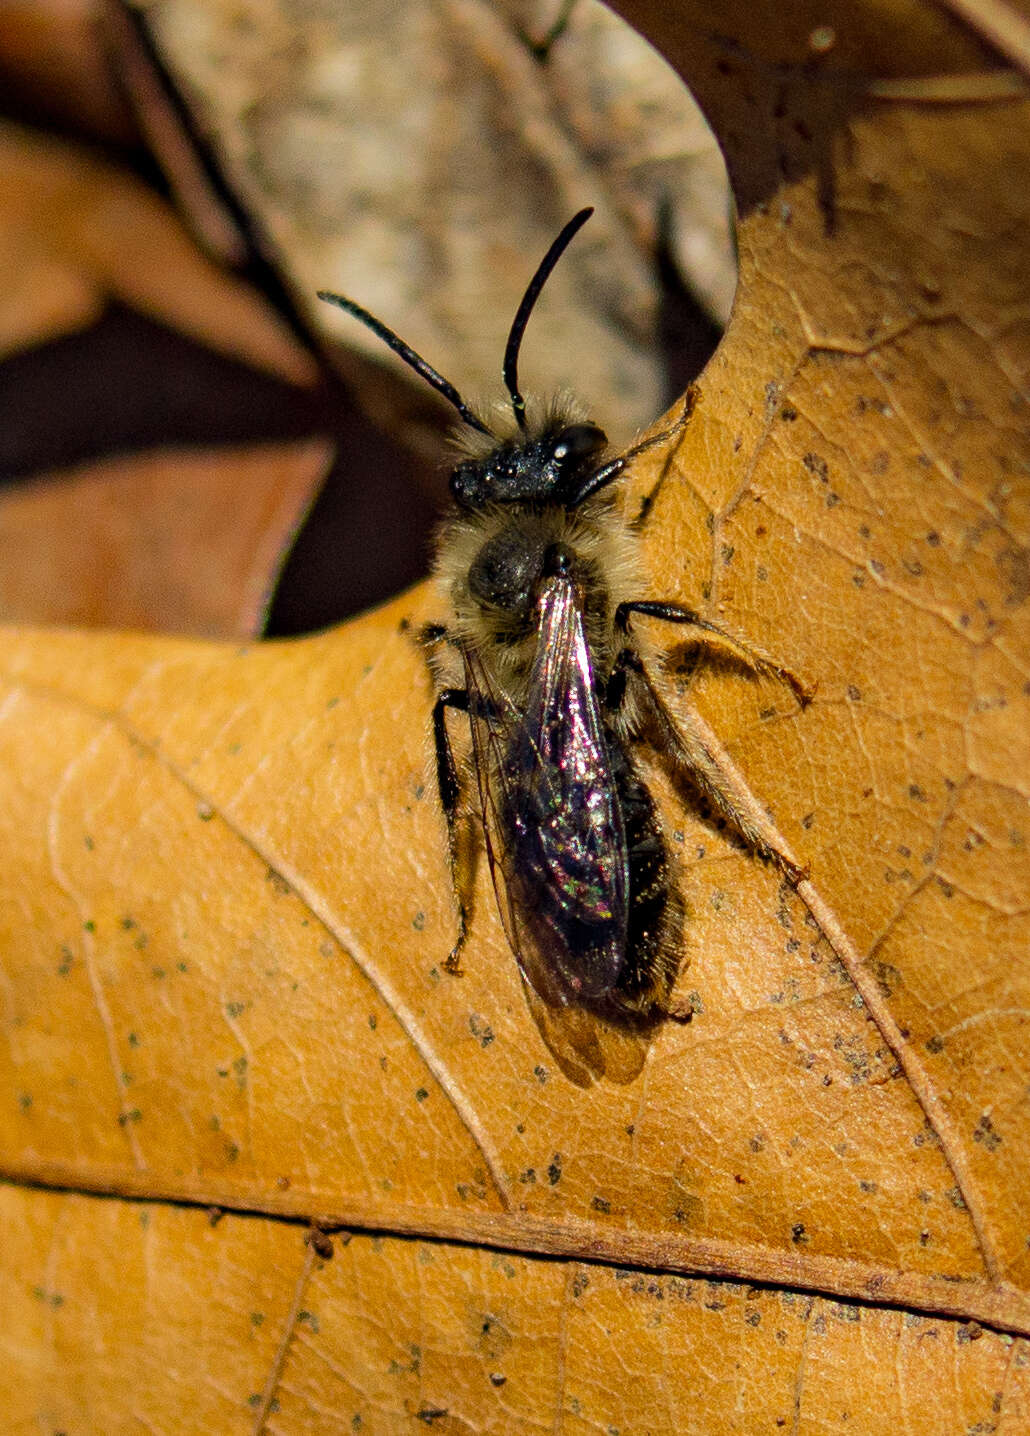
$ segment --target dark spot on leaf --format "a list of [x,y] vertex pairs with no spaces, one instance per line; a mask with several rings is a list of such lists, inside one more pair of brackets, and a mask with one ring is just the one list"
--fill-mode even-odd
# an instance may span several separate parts
[[483,1048],[488,1047],[494,1040],[494,1035],[488,1021],[477,1014],[472,1014],[469,1019],[469,1027],[472,1034],[480,1043]]
[[1002,1138],[995,1129],[991,1117],[987,1114],[982,1114],[973,1133],[973,1139],[984,1146],[987,1151],[995,1152],[1002,1142]]

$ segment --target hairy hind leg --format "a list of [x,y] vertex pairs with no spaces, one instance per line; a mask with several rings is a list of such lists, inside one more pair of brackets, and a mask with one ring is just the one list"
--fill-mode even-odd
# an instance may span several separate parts
[[632,681],[641,702],[642,714],[651,727],[659,749],[670,757],[674,765],[713,806],[754,853],[777,864],[790,884],[795,887],[808,876],[804,869],[777,848],[748,812],[748,795],[741,785],[732,780],[699,733],[676,721],[656,689],[639,655],[628,646],[618,655],[609,684],[607,700],[609,707],[617,710],[624,698],[628,684]]
[[752,672],[773,676],[786,683],[791,689],[802,709],[812,701],[813,694],[792,671],[679,603],[647,600],[623,602],[617,606],[614,619],[616,627],[621,633],[629,634],[630,618],[634,613],[683,626],[688,630],[687,636],[694,639],[700,647],[707,646],[726,653]]

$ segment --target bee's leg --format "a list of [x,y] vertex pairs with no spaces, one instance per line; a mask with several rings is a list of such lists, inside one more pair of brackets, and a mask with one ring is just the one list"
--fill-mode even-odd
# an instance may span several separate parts
[[425,648],[431,648],[444,641],[449,637],[447,628],[443,624],[430,622],[423,625],[417,632],[416,641]]
[[590,496],[611,483],[641,454],[672,439],[688,426],[696,405],[699,390],[692,384],[685,393],[683,411],[677,420],[669,427],[641,441],[591,474],[576,492],[572,506],[577,506]]
[[791,689],[801,708],[807,707],[814,695],[790,670],[749,646],[693,611],[675,602],[640,600],[620,603],[616,609],[614,622],[618,631],[628,634],[630,616],[634,613],[681,625],[694,632],[691,636],[701,645],[709,644],[721,649],[752,671],[771,675],[785,682]]
[[444,689],[438,694],[433,711],[433,723],[438,791],[447,823],[449,857],[454,895],[459,919],[458,938],[444,965],[448,972],[460,976],[460,958],[468,934],[469,904],[466,898],[467,884],[462,881],[462,856],[458,830],[461,802],[461,786],[446,724],[446,710],[450,708],[467,713],[469,709],[469,694],[465,689]]
[[722,767],[701,737],[687,726],[677,723],[654,686],[641,659],[634,649],[626,647],[618,655],[608,686],[605,703],[610,712],[617,712],[624,698],[630,681],[634,681],[646,717],[656,731],[660,749],[671,756],[676,766],[683,771],[697,790],[710,801],[754,853],[777,864],[793,887],[809,876],[804,869],[774,847],[749,818]]

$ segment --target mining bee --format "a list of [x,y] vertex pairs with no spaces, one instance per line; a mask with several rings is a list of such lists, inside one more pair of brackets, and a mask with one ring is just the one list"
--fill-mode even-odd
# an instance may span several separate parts
[[[756,852],[779,861],[795,884],[800,874],[766,846],[735,805],[713,757],[697,739],[681,733],[649,677],[650,652],[632,625],[638,615],[678,625],[691,645],[717,645],[732,661],[787,681],[803,704],[807,695],[790,673],[681,604],[640,598],[635,532],[616,506],[613,485],[634,457],[674,436],[690,419],[693,390],[674,426],[612,456],[605,433],[565,395],[545,406],[523,399],[516,367],[529,316],[549,274],[593,210],[578,212],[555,239],[526,290],[510,330],[502,369],[508,399],[487,417],[467,405],[456,389],[384,324],[351,300],[324,291],[319,295],[357,317],[451,404],[461,417],[460,457],[449,478],[453,506],[439,532],[434,576],[450,616],[422,631],[437,689],[433,715],[438,789],[447,824],[460,932],[446,966],[457,973],[468,931],[471,881],[462,824],[478,815],[502,921],[521,973],[538,997],[552,1008],[581,1008],[617,1023],[645,1025],[667,1015],[686,1017],[670,1000],[678,966],[678,903],[669,848],[633,749],[644,742],[667,756]],[[456,764],[447,713],[463,713],[471,732],[472,779]]]

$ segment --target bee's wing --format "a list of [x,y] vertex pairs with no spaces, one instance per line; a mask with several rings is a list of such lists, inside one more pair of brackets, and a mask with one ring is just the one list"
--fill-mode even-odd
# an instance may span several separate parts
[[[622,813],[607,748],[582,616],[571,581],[560,577],[547,581],[541,601],[539,631],[524,713],[473,724],[484,823],[501,914],[523,973],[538,992],[550,1000],[605,998],[614,987],[625,959],[628,906],[628,857]],[[495,877],[498,866],[504,878],[503,895]]]
[[473,746],[473,760],[488,863],[498,908],[507,937],[520,966],[524,970],[517,923],[503,875],[503,857],[505,841],[502,815],[507,805],[504,756],[521,719],[517,711],[504,694],[495,692],[477,652],[463,645],[462,651],[469,702],[469,716]]

